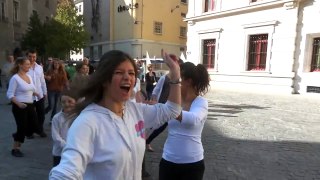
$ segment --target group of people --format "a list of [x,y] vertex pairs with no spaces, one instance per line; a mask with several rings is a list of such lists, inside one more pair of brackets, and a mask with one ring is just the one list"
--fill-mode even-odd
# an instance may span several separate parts
[[[54,166],[49,175],[49,179],[142,179],[142,167],[148,136],[147,130],[153,131],[167,123],[168,129],[168,136],[164,146],[162,158],[159,167],[159,179],[202,179],[205,169],[201,134],[208,112],[208,101],[202,97],[208,90],[210,80],[206,68],[200,64],[196,66],[190,62],[179,62],[177,57],[162,51],[162,57],[170,69],[169,74],[160,78],[155,89],[159,89],[154,94],[149,92],[149,101],[141,98],[138,74],[138,68],[132,58],[122,51],[112,50],[103,55],[94,73],[85,76],[81,75],[77,83],[68,83],[66,75],[60,72],[58,65],[54,65],[50,73],[42,73],[42,78],[33,70],[35,75],[39,76],[37,81],[29,74],[31,69],[38,66],[32,64],[31,56],[19,58],[15,61],[15,72],[10,81],[7,95],[13,104],[13,111],[17,124],[17,131],[13,136],[15,141],[12,154],[16,156],[23,155],[20,148],[25,136],[29,136],[32,132],[41,133],[40,128],[32,131],[24,126],[30,126],[27,122],[30,114],[34,113],[35,103],[47,95],[46,89],[38,91],[36,84],[47,80],[49,95],[49,84],[52,79],[58,78],[63,85],[52,89],[52,96],[55,102],[57,91],[60,91],[62,110],[52,117],[53,158]],[[80,66],[82,72],[87,72],[90,67]]]
[[[12,112],[15,119],[17,130],[12,136],[14,140],[14,142],[11,154],[16,157],[23,157],[24,155],[20,148],[25,139],[33,139],[35,134],[37,134],[43,138],[47,137],[43,127],[45,119],[45,114],[51,111],[50,122],[57,113],[57,107],[61,97],[61,93],[66,90],[70,89],[70,82],[75,81],[75,83],[81,82],[81,77],[89,76],[89,63],[87,59],[78,64],[78,72],[70,79],[68,79],[68,75],[64,68],[64,64],[61,60],[54,58],[48,58],[47,67],[37,63],[37,52],[34,50],[28,50],[25,55],[20,49],[15,49],[13,55],[9,55],[7,61],[2,68],[4,72],[7,89],[7,96],[12,106]],[[45,108],[46,100],[48,101],[48,105]]]
[[23,154],[20,150],[21,144],[24,142],[25,138],[31,139],[34,138],[34,133],[38,134],[41,137],[47,137],[47,136],[43,129],[43,125],[45,118],[45,113],[44,108],[45,102],[45,98],[47,95],[47,90],[44,77],[43,68],[36,63],[36,52],[30,49],[24,57],[21,52],[20,52],[14,56],[14,62],[13,66],[10,70],[11,74],[12,75],[8,84],[7,95],[12,104],[12,112],[14,116],[17,128],[16,132],[12,134],[14,141],[13,147],[11,153],[14,156],[22,158]]

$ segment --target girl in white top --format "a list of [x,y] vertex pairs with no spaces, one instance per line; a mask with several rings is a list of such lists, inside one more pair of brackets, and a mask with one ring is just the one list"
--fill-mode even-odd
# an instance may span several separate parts
[[208,90],[210,80],[206,68],[200,64],[196,66],[192,62],[187,62],[180,65],[182,82],[181,83],[182,106],[183,110],[177,121],[174,119],[168,121],[168,136],[164,146],[162,158],[159,168],[159,180],[177,179],[200,180],[203,178],[204,170],[205,169],[203,152],[204,152],[201,140],[201,136],[204,124],[207,118],[208,110],[208,103],[206,99],[202,97]]
[[140,79],[138,78],[136,78],[136,83],[132,91],[130,99],[133,102],[139,102],[137,103],[143,102],[143,100],[142,96],[143,96],[141,92],[141,86]]
[[53,167],[58,165],[60,163],[62,150],[65,147],[66,143],[66,139],[68,130],[70,126],[70,124],[72,117],[72,112],[76,103],[76,99],[72,97],[72,93],[70,91],[66,90],[62,92],[61,99],[60,98],[61,102],[62,109],[59,113],[55,114],[52,120],[51,131],[53,143],[53,147],[52,151],[53,157]]
[[[163,104],[149,105],[130,101],[131,92],[135,84],[137,73],[137,68],[133,59],[125,53],[117,50],[107,52],[103,55],[95,72],[89,77],[89,81],[87,85],[84,89],[80,90],[79,97],[84,97],[84,101],[80,104],[76,106],[76,111],[81,113],[74,121],[69,129],[65,148],[63,150],[60,164],[51,170],[49,179],[54,180],[62,179],[67,180],[76,180],[80,179],[97,180],[140,180],[142,163],[145,149],[145,128],[158,127],[169,119],[173,119],[179,116],[181,112],[181,91],[179,85],[172,85],[167,103]],[[177,80],[180,79],[180,69],[175,57],[171,57],[162,51],[163,58],[169,67],[171,72],[171,79]]]
[[7,91],[7,95],[8,99],[12,102],[12,111],[16,121],[17,131],[12,136],[14,140],[13,150],[12,148],[11,154],[16,157],[22,157],[24,156],[20,149],[22,143],[24,142],[25,136],[29,136],[33,132],[28,132],[27,126],[32,125],[37,127],[36,114],[33,104],[33,95],[40,96],[36,92],[36,90],[31,77],[27,73],[30,68],[30,61],[25,57],[20,57],[16,59],[14,66],[11,71],[13,75],[9,82],[9,86]]

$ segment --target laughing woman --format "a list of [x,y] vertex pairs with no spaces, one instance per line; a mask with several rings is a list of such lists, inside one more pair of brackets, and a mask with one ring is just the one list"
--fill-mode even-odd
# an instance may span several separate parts
[[[89,81],[86,87],[80,91],[79,96],[84,97],[84,101],[76,107],[77,111],[80,115],[75,120],[68,131],[67,143],[62,153],[62,158],[60,164],[51,170],[50,177],[51,180],[63,179],[68,180],[84,179],[111,180],[140,180],[142,164],[145,148],[145,128],[158,127],[170,119],[177,118],[181,112],[181,92],[179,84],[172,84],[167,104],[146,105],[148,104],[135,103],[129,100],[133,90],[137,76],[137,68],[133,59],[128,55],[120,51],[113,50],[103,55],[95,72],[89,77]],[[171,79],[178,82],[180,78],[180,68],[177,62],[167,54],[162,51],[163,58],[170,68],[171,74]]]

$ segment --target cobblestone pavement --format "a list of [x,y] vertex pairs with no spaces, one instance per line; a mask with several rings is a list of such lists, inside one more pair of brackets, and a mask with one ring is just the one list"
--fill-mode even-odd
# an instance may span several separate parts
[[[206,167],[204,179],[209,180],[240,180],[244,179],[263,180],[320,179],[320,94],[298,95],[280,95],[260,94],[213,89],[207,96],[210,103],[209,116],[203,132],[203,141],[205,152],[205,159]],[[3,90],[0,94],[0,140],[0,179],[9,180],[36,180],[47,179],[52,164],[51,149],[51,137],[43,138],[37,137],[32,140],[27,140],[23,145],[23,151],[27,155],[23,158],[15,158],[10,155],[12,143],[11,133],[16,129],[10,107],[6,101]],[[151,176],[145,179],[157,179],[158,171],[158,166],[167,132],[165,131],[151,143],[156,152],[146,152],[147,169]],[[50,134],[50,128],[47,117],[45,124],[46,133]]]
[[[320,179],[320,94],[300,95],[283,95],[253,94],[240,92],[225,91],[221,90],[214,90],[206,96],[210,100],[209,116],[204,129],[202,138],[205,151],[205,161],[206,167],[204,179],[209,180],[289,180],[301,179],[305,180]],[[156,152],[147,152],[147,163],[148,171],[156,178],[158,171],[158,166],[161,156],[163,144],[166,138],[167,132],[163,132],[152,144]]]

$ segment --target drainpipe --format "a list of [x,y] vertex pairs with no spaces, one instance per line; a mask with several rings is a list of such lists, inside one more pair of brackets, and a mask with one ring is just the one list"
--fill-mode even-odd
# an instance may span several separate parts
[[[303,64],[300,64],[299,59],[299,53],[301,42],[300,44],[301,34],[301,25],[302,17],[300,17],[301,7],[300,5],[301,1],[296,1],[297,5],[297,13],[296,32],[295,43],[294,56],[293,67],[292,71],[294,72],[294,76],[292,79],[292,94],[300,94],[299,92],[300,88],[301,78],[299,75],[299,67],[303,66]],[[299,34],[297,33],[300,32]]]

